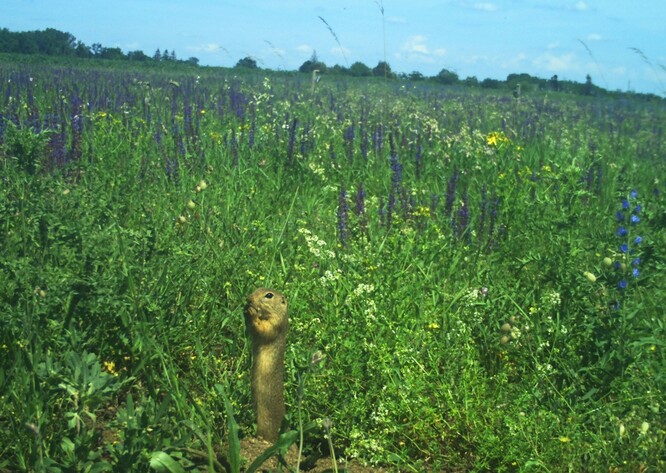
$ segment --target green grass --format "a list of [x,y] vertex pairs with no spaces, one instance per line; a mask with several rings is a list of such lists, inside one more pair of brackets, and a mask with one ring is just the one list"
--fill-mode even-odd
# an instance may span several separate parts
[[[249,377],[249,346],[244,334],[242,303],[255,286],[274,286],[289,298],[291,325],[286,363],[287,422],[293,428],[313,422],[320,426],[305,433],[304,454],[327,443],[321,421],[328,419],[338,456],[407,471],[660,471],[666,467],[664,399],[666,390],[665,264],[664,111],[660,104],[530,92],[515,101],[509,93],[449,89],[427,83],[323,78],[313,95],[309,75],[202,71],[85,69],[11,63],[0,66],[1,147],[0,228],[0,471],[176,471],[177,466],[212,471],[227,451],[230,407],[244,436],[254,434]],[[628,235],[618,236],[617,212],[623,210]],[[310,355],[319,349],[327,358],[310,371]],[[65,165],[55,161],[63,139],[70,158]],[[82,132],[72,128],[77,113],[84,119]],[[626,223],[632,211],[641,221]]]

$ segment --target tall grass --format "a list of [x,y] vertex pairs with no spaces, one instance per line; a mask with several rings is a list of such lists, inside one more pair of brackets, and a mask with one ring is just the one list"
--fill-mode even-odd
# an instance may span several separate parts
[[[663,314],[664,284],[664,111],[656,104],[523,93],[518,107],[512,97],[385,81],[324,81],[313,98],[309,77],[280,74],[234,76],[203,70],[200,77],[172,71],[99,71],[11,64],[0,67],[2,197],[0,201],[2,256],[0,263],[0,470],[58,471],[217,468],[226,461],[227,411],[234,410],[242,435],[253,435],[247,344],[240,309],[246,294],[259,285],[277,287],[289,297],[292,323],[287,354],[287,424],[326,423],[304,436],[304,455],[321,448],[333,425],[338,456],[407,471],[658,471],[664,468],[665,323]],[[327,355],[324,363],[306,378],[301,375],[315,349]]]

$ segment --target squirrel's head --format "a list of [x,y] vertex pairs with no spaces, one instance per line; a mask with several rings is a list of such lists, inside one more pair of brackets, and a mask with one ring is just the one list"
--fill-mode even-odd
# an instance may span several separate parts
[[286,315],[288,307],[287,298],[279,292],[272,289],[264,288],[258,288],[251,294],[248,297],[245,309],[247,315],[253,314],[262,320],[266,320],[276,316],[279,319],[286,319]]

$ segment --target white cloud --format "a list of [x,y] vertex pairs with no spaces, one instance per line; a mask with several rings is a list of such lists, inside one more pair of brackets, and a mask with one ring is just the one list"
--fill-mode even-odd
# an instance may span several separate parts
[[592,34],[587,35],[586,40],[591,41],[598,41],[602,40],[602,36],[600,34],[594,33],[590,33]]
[[512,69],[516,68],[527,59],[527,55],[521,52],[510,58],[502,62],[501,66],[506,69]]
[[404,45],[402,46],[401,50],[407,53],[416,53],[428,55],[429,51],[426,42],[427,38],[422,35],[416,35],[408,38]]
[[314,48],[312,46],[305,44],[303,44],[296,47],[296,51],[304,55],[306,55],[310,56],[314,52]]
[[349,49],[342,47],[337,46],[331,48],[330,51],[333,56],[344,59],[348,59],[351,55],[351,51]]
[[220,50],[226,50],[222,46],[216,43],[207,43],[207,44],[192,46],[188,47],[187,49],[197,52],[211,53]]
[[481,3],[476,3],[473,5],[474,9],[480,10],[482,11],[493,12],[498,10],[499,9],[497,5],[493,3],[485,2],[479,2]]
[[545,53],[534,60],[533,63],[537,66],[545,68],[547,70],[555,72],[574,71],[580,69],[575,62],[575,55],[572,53],[568,53],[557,55],[549,53]]
[[559,47],[560,46],[560,42],[559,41],[555,41],[555,42],[550,43],[547,45],[547,49],[555,49]]
[[427,38],[423,35],[418,34],[408,37],[407,39],[400,49],[396,56],[399,59],[404,59],[412,61],[430,63],[434,62],[434,58],[445,56],[447,52],[445,48],[440,48],[430,49],[427,43]]
[[590,10],[590,8],[588,4],[583,1],[579,1],[574,5],[574,9],[578,11],[586,11]]

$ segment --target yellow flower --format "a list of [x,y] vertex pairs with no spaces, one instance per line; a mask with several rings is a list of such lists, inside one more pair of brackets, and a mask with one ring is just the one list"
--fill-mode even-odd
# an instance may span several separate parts
[[439,324],[435,322],[431,322],[430,324],[429,322],[428,328],[432,330],[435,330],[440,328],[440,326]]
[[560,436],[562,437],[559,437],[560,442],[564,443],[568,443],[572,441],[571,440],[569,437],[565,436]]
[[425,206],[419,206],[414,210],[413,215],[416,217],[424,217],[426,218],[430,217],[431,213],[430,208]]
[[492,132],[486,136],[486,142],[488,146],[494,146],[496,147],[504,143],[509,143],[510,140],[505,136],[503,132],[500,131],[496,132]]
[[118,376],[118,371],[116,370],[115,363],[114,361],[104,361],[103,363],[104,369],[114,376]]

